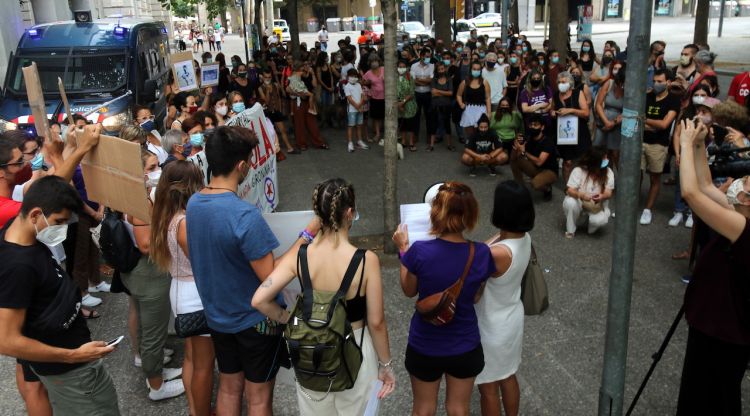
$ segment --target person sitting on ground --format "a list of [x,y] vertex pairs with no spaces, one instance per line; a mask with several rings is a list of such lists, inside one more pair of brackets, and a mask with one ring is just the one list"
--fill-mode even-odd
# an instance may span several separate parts
[[612,197],[615,183],[614,172],[608,167],[609,163],[604,150],[593,146],[580,159],[578,165],[572,171],[567,184],[566,196],[563,201],[563,210],[566,217],[566,238],[573,238],[577,228],[577,223],[582,214],[588,215],[588,233],[591,234],[608,223],[611,213],[608,200]]
[[507,163],[509,158],[502,145],[496,133],[489,128],[490,122],[486,114],[482,114],[478,122],[478,131],[468,139],[460,161],[465,165],[469,167],[469,176],[476,176],[476,166],[487,166],[489,171],[490,176],[496,176],[495,166]]
[[525,175],[531,178],[531,184],[533,189],[544,192],[544,200],[551,200],[552,194],[552,184],[558,179],[558,167],[555,142],[546,135],[543,115],[534,113],[529,116],[525,136],[518,135],[514,144],[511,156],[511,167],[515,180],[523,184],[523,176]]

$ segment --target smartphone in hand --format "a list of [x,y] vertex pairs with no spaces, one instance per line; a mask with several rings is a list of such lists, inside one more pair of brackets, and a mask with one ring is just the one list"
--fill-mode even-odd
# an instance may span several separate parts
[[124,339],[124,335],[121,335],[107,342],[107,346],[116,346]]

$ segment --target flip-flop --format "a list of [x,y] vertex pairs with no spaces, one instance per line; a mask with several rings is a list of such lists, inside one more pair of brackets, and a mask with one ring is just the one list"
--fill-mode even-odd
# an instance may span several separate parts
[[81,308],[81,313],[85,320],[86,319],[97,319],[101,317],[101,316],[96,310],[92,310],[84,308]]

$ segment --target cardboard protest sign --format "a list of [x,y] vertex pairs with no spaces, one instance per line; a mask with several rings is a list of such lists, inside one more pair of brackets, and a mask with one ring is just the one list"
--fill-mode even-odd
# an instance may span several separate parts
[[201,87],[214,86],[218,85],[219,81],[219,64],[204,64],[201,68]]
[[187,160],[193,163],[198,166],[201,170],[203,174],[204,184],[206,185],[209,183],[210,179],[208,168],[208,164],[205,152],[205,150],[203,150],[198,153],[187,158]]
[[38,71],[35,61],[29,66],[22,68],[23,75],[29,104],[34,118],[35,129],[38,135],[49,139],[49,126],[47,112]]
[[174,77],[177,83],[179,92],[189,91],[198,89],[198,83],[196,77],[196,73],[192,53],[188,52],[182,52],[169,55]]
[[101,135],[97,146],[92,149],[84,158],[81,163],[81,167],[89,199],[114,209],[145,221],[149,220],[151,215],[144,182],[144,173],[141,158],[140,146],[136,143],[130,142],[114,137]]

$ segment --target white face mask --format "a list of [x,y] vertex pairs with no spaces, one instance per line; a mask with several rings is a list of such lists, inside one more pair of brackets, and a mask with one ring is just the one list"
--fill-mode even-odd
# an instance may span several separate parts
[[224,106],[219,106],[215,107],[216,113],[221,114],[219,115],[225,116],[228,112],[228,108],[225,104]]
[[744,190],[744,178],[740,178],[735,180],[734,180],[728,189],[726,194],[728,202],[733,205],[744,205],[738,198],[740,193],[746,194],[746,196],[750,196],[750,193]]
[[397,70],[399,75],[405,75],[406,71],[407,73],[407,68],[398,68]]
[[702,96],[693,96],[692,99],[693,104],[696,105],[700,105],[704,104],[705,100],[706,97]]
[[348,77],[348,82],[351,84],[356,84],[358,82],[358,78],[354,77]]
[[158,171],[151,172],[147,174],[146,185],[148,187],[156,187],[159,181],[162,171],[160,170],[156,170]]
[[47,227],[40,231],[37,230],[36,224],[33,225],[36,231],[36,239],[40,242],[48,246],[55,246],[60,244],[66,239],[68,224],[56,225],[50,225],[45,216],[42,217],[47,225]]
[[562,93],[566,93],[570,88],[570,83],[559,83],[558,86],[559,91]]

